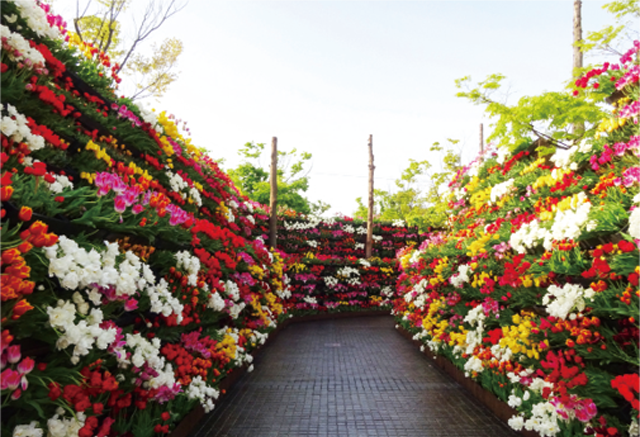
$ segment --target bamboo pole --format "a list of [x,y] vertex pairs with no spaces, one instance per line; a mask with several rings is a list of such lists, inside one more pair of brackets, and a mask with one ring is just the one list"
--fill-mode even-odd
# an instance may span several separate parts
[[372,147],[372,135],[370,135],[368,144],[369,150],[369,173],[368,196],[368,207],[367,230],[367,234],[365,248],[365,257],[369,259],[372,255],[373,229],[373,219],[374,197],[374,161]]
[[272,248],[276,249],[277,239],[277,138],[273,136],[272,141],[271,158],[270,181],[270,206],[271,210],[270,221],[270,236],[269,243]]

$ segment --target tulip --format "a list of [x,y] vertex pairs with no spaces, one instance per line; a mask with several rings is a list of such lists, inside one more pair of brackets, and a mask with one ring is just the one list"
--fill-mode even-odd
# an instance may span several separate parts
[[21,360],[21,355],[20,346],[16,345],[12,345],[14,346],[9,346],[7,349],[7,359],[9,363],[14,364]]
[[21,374],[25,375],[31,372],[34,368],[35,364],[34,360],[29,357],[26,357],[18,364],[17,369]]
[[12,369],[5,369],[0,375],[0,390],[4,390],[6,389],[13,390],[17,389],[21,381],[21,377],[20,373]]
[[26,221],[30,221],[32,217],[32,210],[30,207],[26,206],[22,206],[20,210],[18,215],[19,219],[26,222]]

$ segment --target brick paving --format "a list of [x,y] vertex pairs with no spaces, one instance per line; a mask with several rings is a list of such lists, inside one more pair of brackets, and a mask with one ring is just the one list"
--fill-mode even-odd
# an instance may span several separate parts
[[357,318],[302,322],[287,326],[256,358],[254,372],[245,374],[220,402],[193,430],[190,437],[357,437],[361,436],[424,437],[456,436],[461,437],[512,437],[518,435],[483,406],[474,401],[459,384],[433,365],[413,344],[395,331],[393,320],[389,315]]

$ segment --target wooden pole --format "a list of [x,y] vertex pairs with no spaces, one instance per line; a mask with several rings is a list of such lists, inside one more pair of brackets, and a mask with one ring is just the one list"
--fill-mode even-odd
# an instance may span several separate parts
[[270,180],[270,206],[271,210],[270,221],[270,238],[269,243],[272,248],[276,249],[277,239],[277,138],[273,136],[272,141],[271,157]]
[[479,137],[480,145],[480,153],[482,154],[484,150],[484,146],[483,129],[483,125],[481,122],[480,127]]
[[372,135],[370,135],[368,144],[369,150],[369,173],[368,196],[368,207],[367,230],[367,234],[365,248],[365,257],[370,259],[372,255],[373,229],[373,219],[374,197],[374,161],[372,147]]
[[[578,45],[582,40],[582,25],[581,12],[582,0],[574,0],[573,29],[573,76],[575,80],[578,76],[580,70],[583,66],[583,53],[581,49]],[[585,130],[584,122],[577,122],[572,125],[572,134],[581,135]]]

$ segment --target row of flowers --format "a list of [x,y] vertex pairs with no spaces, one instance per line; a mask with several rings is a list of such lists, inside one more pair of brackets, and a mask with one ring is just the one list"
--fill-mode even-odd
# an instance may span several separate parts
[[[346,217],[326,219],[299,215],[294,212],[288,212],[278,217],[278,247],[285,252],[284,259],[287,267],[288,287],[292,295],[284,304],[289,313],[299,315],[306,314],[386,308],[390,307],[390,299],[394,297],[395,285],[397,278],[397,262],[395,257],[383,255],[394,254],[398,249],[417,242],[419,235],[417,228],[409,228],[401,221],[374,224],[372,257],[365,260],[366,223]],[[269,220],[265,214],[256,214],[256,231],[265,238]]]
[[399,324],[434,353],[442,356],[518,411],[508,422],[514,429],[536,431],[542,436],[564,435],[638,436],[640,378],[638,374],[639,351],[640,201],[640,137],[638,133],[639,86],[637,56],[640,46],[637,42],[618,64],[593,71],[576,82],[578,89],[608,87],[618,95],[610,118],[602,121],[595,137],[559,150],[553,156],[537,156],[535,143],[522,143],[512,152],[491,149],[457,174],[450,184],[452,213],[446,231],[432,234],[417,247],[408,247],[397,254],[402,269],[397,288],[402,297],[394,301],[394,312]]
[[107,56],[81,43],[46,6],[32,0],[3,1],[0,21],[2,101],[0,117],[1,145],[1,321],[0,356],[3,436],[87,436],[167,434],[198,403],[208,412],[219,395],[220,382],[234,369],[251,365],[252,353],[286,315],[285,302],[289,295],[282,255],[266,247],[262,239],[254,237],[254,205],[241,195],[215,163],[183,137],[170,115],[145,110],[114,94],[116,78]]

